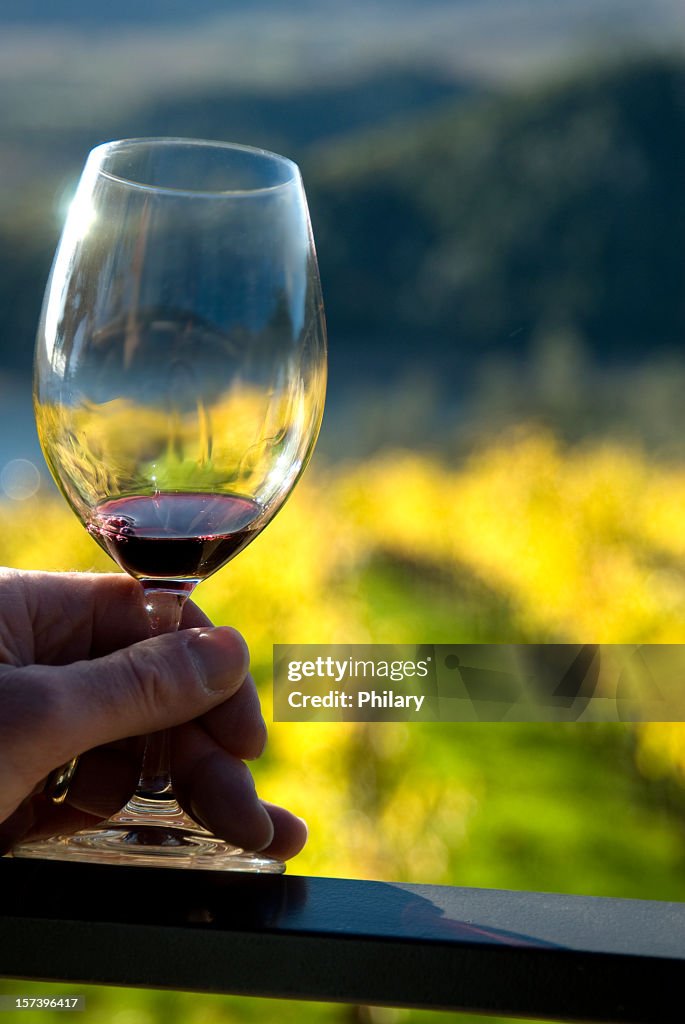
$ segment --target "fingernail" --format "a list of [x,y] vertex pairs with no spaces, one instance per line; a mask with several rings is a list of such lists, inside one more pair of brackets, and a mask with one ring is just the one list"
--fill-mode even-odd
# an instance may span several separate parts
[[219,627],[211,630],[203,630],[199,633],[195,632],[188,639],[187,649],[197,668],[199,678],[208,692],[213,694],[238,689],[245,677],[249,666],[249,659],[245,642],[238,632],[228,627]]

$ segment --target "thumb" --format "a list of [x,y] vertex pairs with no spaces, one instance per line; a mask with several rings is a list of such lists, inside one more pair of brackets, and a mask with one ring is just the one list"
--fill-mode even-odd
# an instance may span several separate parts
[[56,766],[93,747],[119,739],[168,728],[202,715],[238,690],[246,676],[250,658],[243,638],[234,629],[204,627],[153,637],[104,657],[63,666],[34,665],[0,674],[0,698],[3,707],[0,740],[2,766],[36,782]]

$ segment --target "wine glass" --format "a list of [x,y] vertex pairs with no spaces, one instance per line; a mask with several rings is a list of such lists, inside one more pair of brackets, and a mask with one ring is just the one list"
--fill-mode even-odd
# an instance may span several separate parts
[[[326,383],[325,328],[317,265],[305,195],[297,165],[282,156],[238,145],[187,139],[152,138],[107,142],[88,156],[59,244],[47,288],[37,340],[34,396],[38,430],[46,460],[65,499],[96,541],[143,587],[153,634],[177,630],[184,602],[196,587],[252,542],[283,505],[310,458],[321,423]],[[210,834],[179,808],[170,786],[167,734],[148,736],[138,790],[123,810],[101,826],[78,833],[19,844],[13,855],[237,870],[282,872],[281,862],[240,850]]]

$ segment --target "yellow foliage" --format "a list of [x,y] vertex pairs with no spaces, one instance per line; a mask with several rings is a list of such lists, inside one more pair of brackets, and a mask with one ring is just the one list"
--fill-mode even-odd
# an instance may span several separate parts
[[388,548],[410,559],[467,569],[496,591],[509,597],[520,625],[536,638],[590,642],[681,642],[685,637],[685,581],[677,559],[685,548],[685,525],[681,524],[685,498],[685,475],[666,467],[652,467],[641,454],[610,445],[566,451],[548,434],[519,432],[505,442],[475,453],[463,466],[453,469],[408,453],[385,454],[346,476],[339,484],[344,506],[355,526],[366,534],[367,550]]
[[[379,559],[391,559],[419,578],[450,578],[456,595],[466,575],[481,582],[483,599],[505,599],[518,634],[537,641],[624,643],[679,643],[685,641],[685,471],[649,462],[642,453],[610,444],[564,449],[549,433],[520,431],[476,452],[459,466],[411,452],[386,452],[362,464],[311,471],[273,523],[234,563],[199,588],[199,602],[215,621],[233,623],[247,635],[268,714],[271,649],[273,643],[375,642],[384,636],[384,610],[364,588],[365,573]],[[467,831],[472,799],[453,785],[444,789],[433,780],[402,779],[402,729],[368,732],[363,724],[273,725],[269,753],[256,774],[267,795],[306,815],[315,807],[318,840],[298,863],[298,871],[381,876],[389,855],[403,876],[447,880],[447,841],[458,844]],[[112,566],[60,498],[41,494],[19,506],[0,505],[0,561],[7,565],[48,569],[106,570]],[[641,728],[639,760],[645,771],[676,770],[685,777],[685,726],[652,725]],[[397,764],[398,783],[373,796],[363,766]],[[395,642],[427,642],[432,636],[397,635]],[[349,782],[354,765],[359,767],[358,791]],[[415,849],[416,834],[423,836],[420,850]],[[397,837],[389,853],[387,835]]]
[[321,413],[323,387],[307,389],[298,377],[279,390],[264,391],[244,385],[218,394],[213,402],[205,402],[201,396],[186,395],[184,410],[166,401],[156,405],[120,398],[99,402],[83,400],[74,404],[36,403],[37,432],[68,499],[83,516],[112,495],[150,494],[157,490],[186,489],[235,492],[251,496],[265,505],[282,499],[300,466],[306,461]]

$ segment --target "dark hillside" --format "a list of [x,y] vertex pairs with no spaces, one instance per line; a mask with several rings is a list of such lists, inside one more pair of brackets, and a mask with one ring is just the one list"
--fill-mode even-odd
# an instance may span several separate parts
[[621,358],[679,346],[685,341],[685,177],[685,76],[682,63],[652,59],[580,75],[553,88],[478,101],[408,130],[370,136],[334,151],[318,175],[313,163],[308,178],[330,320],[344,334],[431,335],[440,343],[486,352],[526,346],[538,332],[570,327],[600,356]]
[[[420,340],[424,362],[441,366],[449,349],[474,358],[483,353],[527,351],[542,334],[572,332],[601,361],[629,361],[682,347],[685,337],[685,140],[685,72],[679,60],[651,59],[580,72],[562,82],[499,96],[465,95],[465,86],[409,71],[314,93],[217,95],[142,108],[98,137],[56,132],[54,148],[47,133],[32,137],[34,163],[45,171],[35,201],[27,184],[0,223],[0,300],[5,328],[4,366],[29,371],[34,330],[57,228],[46,202],[64,187],[64,168],[71,162],[75,174],[86,149],[102,139],[123,134],[187,134],[226,138],[281,149],[301,160],[312,211],[331,335],[373,362],[373,338],[381,348],[394,343],[398,360]],[[394,126],[379,128],[394,111]]]

